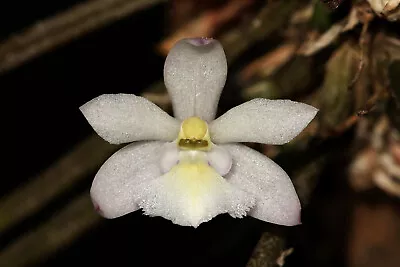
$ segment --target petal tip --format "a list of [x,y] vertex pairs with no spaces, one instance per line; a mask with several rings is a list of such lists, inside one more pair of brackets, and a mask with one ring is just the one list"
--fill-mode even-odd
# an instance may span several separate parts
[[[105,98],[107,98],[107,94],[103,94],[93,98],[85,103],[79,107],[79,109],[86,117],[85,113],[87,112],[88,108],[90,108],[90,105],[96,103],[96,101],[103,100]],[[111,94],[108,94],[108,96],[111,96]]]
[[302,224],[301,217],[301,207],[299,203],[299,206],[296,211],[293,212],[292,220],[288,220],[288,223],[283,225],[290,226],[295,226],[300,225]]
[[299,212],[292,212],[294,213],[289,215],[285,218],[281,219],[282,220],[273,221],[265,220],[268,222],[284,226],[292,227],[293,226],[297,226],[302,224],[301,217],[301,208],[297,211]]
[[85,110],[85,105],[87,104],[84,104],[80,106],[79,109],[83,114]]
[[319,111],[319,109],[313,106],[309,105],[308,104],[310,111],[311,115],[312,113],[312,118],[314,118],[317,114]]
[[93,207],[96,212],[102,217],[106,219],[113,219],[117,217],[119,217],[114,214],[114,211],[108,207],[107,203],[98,196],[96,190],[92,187],[90,191],[90,196]]
[[79,109],[84,116],[86,119],[87,117],[87,110],[90,103],[91,101],[92,103],[93,99],[89,101],[88,101],[84,104],[79,107]]
[[92,198],[91,197],[92,204],[94,208],[94,209],[97,213],[103,217],[105,217],[104,214],[104,213],[99,204]]
[[292,206],[293,204],[292,208],[290,208],[287,214],[287,217],[282,221],[281,225],[288,226],[295,226],[300,225],[302,224],[301,217],[301,212],[302,208],[300,202],[300,201],[297,196],[297,202],[295,205],[293,202]]
[[206,37],[198,37],[194,38],[189,38],[185,39],[186,42],[194,46],[203,46],[208,45],[212,43],[216,42],[216,40],[212,38]]
[[293,226],[300,225],[302,225],[301,214],[301,209],[300,207],[297,219],[297,222],[294,223]]

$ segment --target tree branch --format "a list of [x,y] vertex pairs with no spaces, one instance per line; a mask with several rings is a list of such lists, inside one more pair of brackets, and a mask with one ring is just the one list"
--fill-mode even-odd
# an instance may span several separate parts
[[88,192],[81,195],[68,204],[65,208],[55,215],[48,221],[42,224],[37,228],[23,236],[0,253],[0,266],[11,266],[15,267],[30,266],[30,264],[37,263],[41,260],[47,257],[61,248],[67,246],[87,230],[91,228],[101,220],[99,215],[93,209]]
[[120,147],[109,144],[96,135],[93,135],[72,149],[70,153],[66,155],[44,172],[13,192],[9,195],[0,200],[0,235],[15,224],[37,212],[47,204],[54,198],[61,193],[66,191],[79,181],[86,177],[90,173],[95,172],[104,161],[109,156]]
[[59,46],[67,43],[79,37],[104,26],[128,16],[137,11],[166,0],[92,0],[77,5],[66,11],[39,22],[22,32],[11,37],[0,44],[0,74],[17,67],[30,60]]

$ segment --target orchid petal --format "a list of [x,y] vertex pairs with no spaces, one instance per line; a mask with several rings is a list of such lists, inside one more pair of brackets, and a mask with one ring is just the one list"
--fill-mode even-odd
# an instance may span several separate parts
[[243,145],[236,145],[230,144],[221,146],[229,151],[233,159],[233,163],[232,168],[229,174],[225,176],[226,180],[233,185],[247,192],[256,196],[256,204],[254,208],[249,211],[248,215],[261,220],[277,224],[290,226],[300,224],[300,214],[301,208],[299,200],[293,185],[289,177],[286,172],[270,159],[258,152]]
[[224,176],[230,171],[232,164],[232,158],[228,151],[225,149],[221,147],[214,144],[213,145],[211,151],[207,152],[207,158],[210,165],[212,167],[222,176]]
[[139,142],[128,145],[118,151],[105,162],[96,175],[91,188],[91,196],[95,206],[104,217],[109,218],[115,218],[134,211],[140,209],[134,201],[134,194],[140,184],[157,178],[161,176],[161,170],[159,164],[159,156],[164,148],[164,142],[151,141],[153,142]]
[[180,123],[147,99],[130,94],[105,94],[93,99],[80,107],[82,113],[96,132],[100,136],[107,141],[113,144],[118,144],[143,140],[153,140],[172,141],[177,137],[180,127]]
[[179,162],[179,149],[176,143],[177,142],[172,142],[165,145],[160,158],[160,167],[163,174],[169,172],[172,168],[174,166]]
[[315,116],[318,110],[310,105],[305,104],[288,100],[253,99],[228,111],[209,125],[210,133],[213,142],[218,143],[241,142],[255,142],[269,144],[284,144],[288,142],[298,135],[311,121]]
[[217,40],[205,38],[194,38],[192,39],[184,39],[176,43],[169,53],[166,59],[164,69],[164,79],[169,95],[171,96],[175,117],[182,120],[192,116],[196,116],[206,121],[210,121],[215,118],[218,103],[220,95],[226,80],[227,72],[227,64],[225,54],[221,45]]

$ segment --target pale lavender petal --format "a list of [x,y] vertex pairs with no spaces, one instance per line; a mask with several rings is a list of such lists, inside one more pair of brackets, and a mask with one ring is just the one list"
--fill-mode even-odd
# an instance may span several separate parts
[[113,218],[121,216],[134,211],[139,208],[134,200],[134,196],[142,183],[149,182],[161,176],[162,174],[159,164],[160,158],[160,154],[164,148],[164,142],[152,141],[154,142],[137,142],[129,145],[118,151],[105,162],[96,175],[91,188],[91,195],[94,205],[101,215],[107,218]]
[[243,104],[233,108],[214,121],[209,125],[211,140],[216,143],[245,142],[254,142],[268,144],[284,144],[290,141],[300,133],[311,121],[317,113],[317,109],[309,105],[288,100],[254,99]]
[[164,68],[164,81],[172,100],[175,117],[182,120],[192,116],[197,116],[206,121],[210,121],[215,118],[218,103],[220,95],[226,80],[227,70],[227,64],[224,51],[220,43],[216,40],[209,38],[194,38],[190,39],[185,39],[178,41],[170,51],[167,57]]
[[103,139],[113,144],[118,144],[143,140],[152,140],[171,141],[177,138],[180,127],[180,122],[170,116],[153,103],[142,97],[139,97],[132,94],[105,94],[93,99],[80,107],[80,110],[93,128]]
[[211,151],[207,152],[207,158],[209,163],[221,176],[225,176],[230,171],[232,164],[232,158],[228,151],[225,149],[221,147],[214,144],[212,147]]
[[300,224],[300,214],[301,208],[299,200],[293,185],[286,172],[270,159],[256,151],[243,145],[228,144],[230,145],[220,145],[229,151],[233,159],[233,163],[231,171],[225,177],[228,182],[246,192],[250,193],[256,197],[256,206],[250,210],[249,215],[261,220],[277,224],[289,226]]
[[164,145],[162,151],[161,150],[160,163],[160,167],[163,174],[166,173],[171,170],[171,168],[178,164],[179,160],[179,152],[180,152],[176,142],[174,141],[175,142],[168,143]]

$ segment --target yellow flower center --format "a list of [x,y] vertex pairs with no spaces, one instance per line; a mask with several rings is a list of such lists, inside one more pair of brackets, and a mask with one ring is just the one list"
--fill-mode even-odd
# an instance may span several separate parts
[[203,120],[197,117],[190,117],[182,122],[180,132],[178,138],[178,144],[179,148],[186,150],[198,150],[207,151],[211,149],[211,140],[209,134],[208,127],[207,123]]

